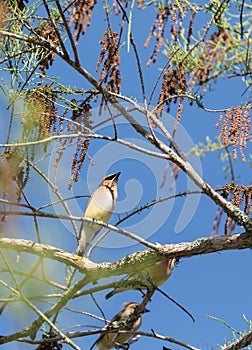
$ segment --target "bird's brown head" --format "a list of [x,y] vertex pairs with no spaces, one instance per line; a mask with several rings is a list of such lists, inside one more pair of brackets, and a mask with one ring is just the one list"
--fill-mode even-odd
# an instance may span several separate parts
[[111,186],[112,183],[116,183],[117,184],[119,176],[120,176],[121,172],[117,172],[119,173],[112,174],[105,176],[103,180],[101,181],[100,185],[107,185]]
[[108,188],[112,193],[112,197],[113,195],[114,200],[117,200],[118,195],[117,192],[118,179],[121,173],[119,172],[117,173],[108,175],[101,181],[100,186],[104,186]]
[[124,308],[124,309],[128,309],[131,312],[129,313],[134,312],[135,309],[137,309],[140,314],[145,313],[151,311],[145,308],[141,308],[139,303],[133,302],[127,302],[123,304]]

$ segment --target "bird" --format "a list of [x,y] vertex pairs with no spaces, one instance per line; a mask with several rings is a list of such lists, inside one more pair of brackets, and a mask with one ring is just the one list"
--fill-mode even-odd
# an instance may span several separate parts
[[137,290],[148,289],[149,287],[162,285],[170,276],[176,263],[178,262],[178,258],[167,258],[166,256],[162,256],[161,259],[156,262],[152,265],[141,271],[138,271],[133,274],[129,275],[125,283],[135,280],[137,281],[135,285],[130,285],[127,287],[119,287],[108,293],[105,297],[105,299],[108,299],[114,295],[121,292],[129,290]]
[[[109,329],[115,322],[115,326],[120,329],[127,330],[134,332],[139,328],[142,322],[142,314],[150,311],[145,308],[142,310],[138,309],[140,305],[135,302],[127,302],[122,305],[124,306],[123,310],[116,314],[106,326]],[[129,333],[122,334],[114,332],[102,334],[97,340],[95,344],[96,344],[96,350],[107,350],[112,349],[116,347],[116,343],[122,344],[133,336]]]
[[[102,221],[105,223],[107,223],[114,210],[115,205],[118,197],[118,193],[117,189],[118,185],[118,179],[120,175],[120,172],[108,175],[103,178],[98,187],[92,195],[87,205],[84,215],[84,217],[91,218]],[[103,227],[99,225],[85,221],[83,221],[81,225],[79,235],[78,246],[76,254],[83,257],[85,251],[87,247],[94,238]]]

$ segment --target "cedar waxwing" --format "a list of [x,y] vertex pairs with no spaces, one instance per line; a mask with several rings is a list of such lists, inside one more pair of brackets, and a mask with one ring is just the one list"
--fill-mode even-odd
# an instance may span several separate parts
[[[128,302],[123,304],[124,309],[114,316],[111,320],[106,327],[109,328],[113,322],[123,324],[120,328],[126,330],[130,330],[134,332],[139,328],[142,322],[142,314],[150,311],[146,309],[142,311],[137,310],[139,304],[134,302]],[[101,335],[96,342],[96,350],[108,350],[116,347],[116,343],[124,344],[126,340],[130,339],[132,335],[128,333],[122,334],[114,332],[108,332]]]
[[[113,212],[118,196],[117,188],[120,172],[109,175],[104,178],[101,182],[96,190],[92,195],[89,201],[86,209],[84,215],[85,217],[97,219],[107,223],[110,217]],[[83,257],[86,248],[102,228],[100,225],[95,224],[83,221],[80,229],[78,246],[76,254]]]
[[129,276],[128,279],[129,281],[135,279],[143,282],[142,283],[138,283],[134,286],[124,287],[120,287],[116,288],[105,296],[106,299],[108,299],[114,295],[121,292],[128,290],[136,290],[147,289],[152,286],[159,286],[163,284],[170,276],[176,263],[179,260],[176,258],[168,258],[164,256],[161,259],[151,266],[146,269],[142,271],[137,272]]

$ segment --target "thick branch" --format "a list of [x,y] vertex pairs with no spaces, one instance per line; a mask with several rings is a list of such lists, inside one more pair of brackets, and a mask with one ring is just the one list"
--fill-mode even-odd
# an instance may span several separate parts
[[156,245],[157,253],[153,250],[147,250],[134,253],[119,261],[110,263],[108,262],[97,264],[85,258],[81,258],[76,255],[48,245],[36,243],[32,241],[20,239],[2,238],[0,240],[0,248],[9,249],[19,252],[25,252],[64,263],[78,269],[81,273],[88,274],[89,279],[94,280],[124,274],[134,273],[137,267],[138,270],[154,263],[160,254],[165,255],[171,258],[174,257],[191,257],[196,255],[207,254],[220,251],[242,249],[252,249],[252,231],[239,234],[218,237],[206,238],[200,238],[193,242],[184,242],[177,244]]
[[183,242],[178,244],[174,244],[162,245],[159,251],[170,257],[191,257],[196,255],[207,254],[220,251],[252,248],[252,231],[248,231],[240,234],[231,235],[227,235],[219,237],[205,238],[200,238],[195,241],[191,243],[187,242]]
[[[18,252],[25,252],[64,263],[78,269],[82,273],[86,275],[84,279],[80,281],[72,288],[64,293],[56,305],[46,312],[46,317],[49,318],[56,313],[60,311],[73,296],[85,285],[91,281],[95,281],[107,277],[125,274],[131,274],[138,270],[144,269],[157,261],[159,255],[158,252],[169,257],[190,257],[195,255],[204,254],[225,250],[252,248],[252,231],[240,234],[209,238],[201,238],[191,243],[187,242],[176,244],[162,245],[156,244],[154,249],[135,253],[126,257],[120,261],[112,263],[107,263],[97,264],[92,262],[86,258],[80,258],[75,255],[48,245],[36,243],[29,241],[20,239],[0,238],[0,245],[1,248],[14,250]],[[35,321],[26,329],[19,332],[0,339],[0,343],[7,342],[28,336],[35,337],[37,330],[44,321],[41,317]]]

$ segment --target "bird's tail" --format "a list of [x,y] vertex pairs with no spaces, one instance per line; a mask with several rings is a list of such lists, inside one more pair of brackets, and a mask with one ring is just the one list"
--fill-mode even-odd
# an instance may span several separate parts
[[110,292],[109,293],[105,295],[105,299],[107,300],[116,294],[121,293],[119,292],[123,292],[127,290],[126,288],[116,288]]
[[77,255],[83,257],[84,255],[84,251],[85,253],[86,246],[83,245],[81,241],[79,241],[79,244],[77,249],[76,252]]

